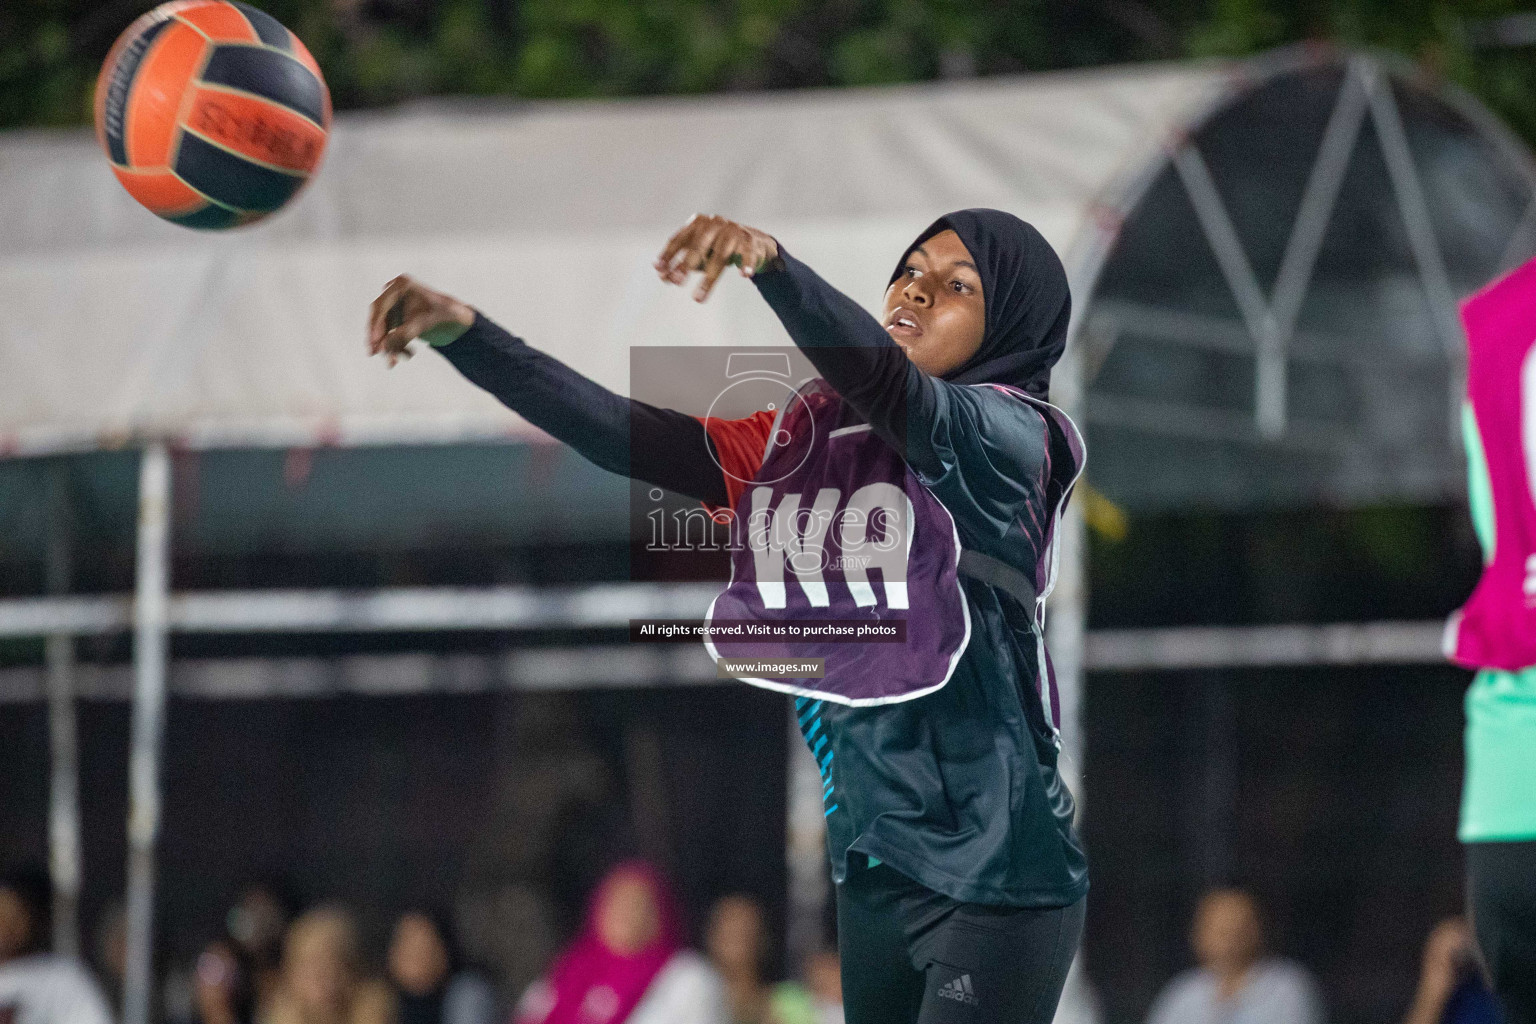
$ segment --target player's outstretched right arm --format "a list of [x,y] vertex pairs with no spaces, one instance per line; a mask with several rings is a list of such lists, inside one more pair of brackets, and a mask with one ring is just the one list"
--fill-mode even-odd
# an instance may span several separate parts
[[461,373],[548,434],[568,444],[593,463],[612,472],[633,477],[715,505],[727,504],[726,484],[701,421],[684,413],[660,408],[615,394],[549,355],[531,347],[462,302],[403,275],[391,281],[370,306],[368,353],[387,356],[390,367],[410,355],[407,346],[416,337],[427,337]]

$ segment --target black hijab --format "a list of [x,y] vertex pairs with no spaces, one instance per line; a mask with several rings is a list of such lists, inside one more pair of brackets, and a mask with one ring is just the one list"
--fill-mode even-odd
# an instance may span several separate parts
[[903,253],[890,280],[897,281],[910,254],[925,241],[946,230],[954,230],[976,263],[984,292],[985,328],[979,351],[959,367],[943,375],[943,379],[959,384],[1000,383],[1015,386],[1040,399],[1047,398],[1051,370],[1065,348],[1071,303],[1066,273],[1057,254],[1034,227],[1008,212],[979,208],[953,212],[936,220]]

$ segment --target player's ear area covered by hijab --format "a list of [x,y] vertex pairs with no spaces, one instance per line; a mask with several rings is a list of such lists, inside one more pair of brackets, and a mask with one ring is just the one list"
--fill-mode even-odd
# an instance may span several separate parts
[[946,230],[954,230],[975,262],[982,284],[985,307],[985,327],[982,345],[963,365],[943,375],[943,379],[959,384],[1000,383],[1018,387],[1039,398],[1047,397],[1051,370],[1065,348],[1071,303],[1066,273],[1057,253],[1033,226],[1008,212],[981,208],[952,212],[934,222],[903,253],[890,280],[897,281],[912,251],[930,238]]

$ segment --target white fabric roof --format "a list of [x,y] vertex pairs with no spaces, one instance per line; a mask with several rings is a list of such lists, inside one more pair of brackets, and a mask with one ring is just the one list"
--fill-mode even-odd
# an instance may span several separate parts
[[1129,177],[1189,120],[1227,90],[1228,64],[1152,66],[925,86],[650,101],[427,105],[338,119],[324,167],[293,207],[265,224],[220,235],[165,224],[137,206],[118,186],[89,132],[0,134],[0,452],[16,454],[110,446],[146,436],[196,445],[274,445],[463,439],[531,430],[436,357],[418,358],[391,372],[363,352],[366,305],[388,279],[404,271],[460,297],[607,386],[625,391],[631,345],[787,344],[776,322],[748,284],[728,279],[704,307],[658,282],[649,263],[667,236],[695,210],[721,213],[762,227],[859,301],[877,303],[893,261],[912,236],[942,211],[967,206],[1004,207],[1033,222],[1069,261],[1096,201]]

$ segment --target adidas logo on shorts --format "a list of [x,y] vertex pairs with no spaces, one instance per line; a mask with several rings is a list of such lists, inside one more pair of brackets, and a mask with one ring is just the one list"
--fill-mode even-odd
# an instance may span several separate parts
[[971,1006],[979,1006],[979,1001],[974,992],[969,974],[964,974],[942,986],[937,993],[940,998],[950,999]]

